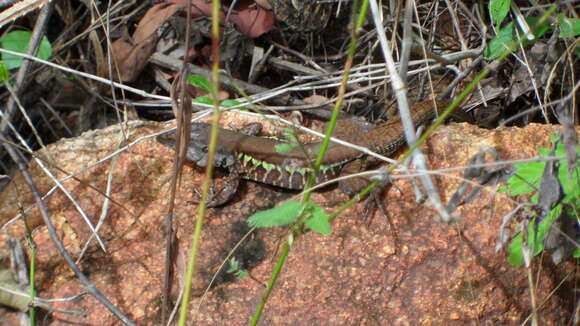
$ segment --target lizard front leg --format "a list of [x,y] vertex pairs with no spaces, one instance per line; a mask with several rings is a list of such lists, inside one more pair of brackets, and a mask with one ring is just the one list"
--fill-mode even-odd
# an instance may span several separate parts
[[[219,190],[216,194],[212,194],[208,196],[207,207],[216,207],[221,206],[230,201],[237,192],[239,185],[240,175],[240,171],[234,155],[232,152],[222,147],[218,146],[214,160],[214,166],[224,168],[229,172],[224,187]],[[262,125],[258,123],[251,123],[243,127],[238,131],[246,135],[254,136],[259,134],[262,128]],[[197,164],[200,166],[206,166],[208,161],[207,154],[207,145],[203,151],[197,153],[198,158],[202,156],[202,161],[197,160]]]
[[240,178],[239,170],[236,165],[235,165],[228,169],[228,175],[224,187],[222,188],[215,194],[208,196],[207,207],[216,207],[221,206],[225,204],[230,201],[237,192],[239,186],[239,182]]
[[[239,174],[236,164],[236,158],[234,153],[228,149],[218,145],[213,161],[214,166],[228,170],[229,174],[227,180],[227,186],[220,190],[217,195],[213,195],[213,189],[207,201],[207,207],[214,207],[222,205],[231,199],[236,192],[239,184]],[[196,124],[192,124],[191,139],[186,152],[186,158],[194,163],[199,167],[206,167],[209,162],[208,151],[208,146],[206,141],[207,131],[207,126],[203,124]],[[175,149],[176,145],[176,133],[174,131],[158,136],[157,139],[160,143],[168,147]]]
[[[226,185],[215,194],[213,190],[214,188],[212,183],[211,191],[206,202],[207,207],[217,207],[223,205],[232,199],[238,189],[240,176],[234,153],[222,147],[217,147],[213,161],[214,167],[222,168],[227,170],[228,174],[225,184]],[[206,145],[201,148],[194,149],[192,145],[188,150],[188,158],[190,159],[195,158],[196,165],[200,167],[206,167],[208,163],[208,156],[207,147]]]

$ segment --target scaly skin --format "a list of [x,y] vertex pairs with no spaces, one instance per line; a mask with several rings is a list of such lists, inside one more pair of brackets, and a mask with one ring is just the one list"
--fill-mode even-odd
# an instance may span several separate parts
[[[312,161],[317,155],[321,142],[305,144],[301,147],[282,153],[278,153],[275,146],[286,142],[270,138],[249,135],[225,129],[219,130],[217,154],[213,164],[217,167],[229,169],[232,176],[290,189],[302,189],[312,172],[310,166]],[[339,133],[348,136],[340,137],[344,141],[368,148],[382,155],[388,156],[392,154],[405,144],[404,132],[399,116],[395,117],[363,133],[357,126],[345,124],[339,128],[348,128]],[[317,184],[339,176],[344,165],[365,156],[359,151],[333,142],[328,149],[317,177]],[[204,123],[193,123],[191,137],[192,142],[187,154],[188,159],[193,161],[199,166],[207,166],[207,145],[209,141],[209,133],[211,126]],[[416,126],[426,123],[434,117],[435,113],[431,101],[424,101],[414,105],[411,110],[413,120]],[[158,141],[166,146],[175,149],[175,131],[157,137]],[[224,194],[224,198],[216,199],[213,206],[221,205],[229,200],[235,192],[233,188],[232,193]],[[439,109],[447,105],[446,101],[437,102]],[[348,164],[349,168],[344,169],[351,173],[353,164]],[[357,187],[341,186],[341,189],[352,189]],[[354,128],[353,132],[347,129]]]

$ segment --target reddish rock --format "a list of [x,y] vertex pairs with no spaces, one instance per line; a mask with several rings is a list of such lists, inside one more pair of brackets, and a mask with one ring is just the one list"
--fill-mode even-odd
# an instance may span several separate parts
[[[361,220],[364,204],[356,204],[334,221],[332,236],[310,233],[296,240],[263,315],[261,325],[408,325],[521,324],[531,313],[530,292],[526,269],[509,266],[504,252],[494,253],[501,218],[515,207],[515,201],[487,186],[474,201],[461,207],[454,213],[462,218],[455,224],[438,223],[435,211],[426,204],[416,204],[408,181],[397,181],[384,199],[394,231],[378,212],[369,224]],[[96,166],[92,164],[133,141],[164,128],[161,124],[134,122],[129,125],[130,142],[122,142],[118,125],[49,146],[53,165],[65,171],[80,173],[64,183],[95,224],[103,213],[107,180],[111,178],[110,200],[101,234],[109,250],[103,253],[93,240],[79,266],[101,291],[138,325],[157,325],[159,319],[164,257],[163,221],[167,203],[173,152],[150,139],[143,140],[122,151],[116,161],[107,161]],[[207,211],[199,264],[200,270],[195,283],[190,318],[203,325],[241,325],[250,321],[274,265],[278,246],[288,232],[281,228],[262,230],[250,236],[235,254],[252,276],[240,280],[221,274],[204,298],[200,297],[218,267],[238,241],[249,231],[244,220],[254,212],[268,208],[290,195],[249,181],[245,182],[231,205]],[[483,147],[496,147],[502,160],[534,157],[538,146],[549,147],[549,136],[557,127],[532,125],[522,129],[506,128],[491,131],[464,124],[452,124],[440,128],[424,147],[432,169],[466,166],[469,158]],[[566,324],[571,318],[573,277],[558,285],[575,267],[569,264],[553,267],[547,257],[538,257],[531,270],[536,282],[535,297],[540,306],[538,318],[542,325]],[[59,298],[81,293],[84,289],[50,242],[45,226],[39,226],[32,235],[39,249],[37,279],[40,297]],[[177,197],[178,251],[174,264],[180,271],[184,266],[197,211],[192,190],[201,184],[202,172],[187,165]],[[51,216],[69,253],[77,258],[91,233],[70,202],[59,190],[46,199]],[[86,317],[56,313],[51,315],[52,324],[116,325],[120,323],[106,309],[87,294],[76,301],[53,303],[54,308],[85,311]],[[21,177],[16,176],[10,186],[0,195],[2,223],[18,214],[20,207],[28,209],[33,201]],[[348,198],[336,188],[313,194],[312,199],[332,213]],[[460,182],[461,170],[434,177],[443,201],[448,201]],[[30,170],[41,192],[45,194],[54,184],[32,163]],[[22,236],[22,222],[15,222],[2,236]],[[38,211],[33,209],[25,213],[31,224],[38,225]],[[241,118],[228,115],[223,123],[243,123]],[[173,300],[177,297],[181,277],[177,276]],[[50,168],[59,178],[65,175],[57,169]]]

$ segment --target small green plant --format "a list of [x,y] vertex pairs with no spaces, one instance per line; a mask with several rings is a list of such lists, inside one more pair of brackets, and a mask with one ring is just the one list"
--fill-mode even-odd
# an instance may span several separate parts
[[489,4],[490,15],[493,21],[495,26],[499,27],[509,12],[511,0],[491,0]]
[[[211,94],[211,85],[207,78],[199,75],[189,75],[187,78],[187,82],[194,86],[204,90]],[[238,100],[227,99],[220,102],[219,105],[222,107],[230,108],[231,107],[237,106],[241,104]],[[199,103],[210,105],[214,104],[212,98],[205,96],[199,96],[192,100]],[[245,107],[241,107],[237,109],[245,109]]]
[[235,258],[231,258],[229,261],[229,267],[227,271],[225,272],[232,274],[236,275],[235,276],[238,280],[243,278],[247,276],[248,274],[247,270],[242,269],[239,262]]
[[10,76],[9,72],[4,62],[0,61],[0,82],[3,82],[8,80]]
[[328,236],[331,232],[331,227],[329,221],[329,217],[325,212],[323,208],[310,201],[306,206],[295,200],[290,200],[269,210],[261,211],[254,214],[248,218],[247,223],[252,227],[256,227],[260,228],[282,226],[296,222],[300,216],[302,211],[306,212],[304,223],[309,229]]
[[[521,266],[524,261],[523,251],[528,249],[532,257],[542,252],[544,248],[543,242],[554,221],[558,218],[571,218],[567,216],[560,217],[566,208],[569,216],[576,216],[573,207],[578,208],[580,205],[580,167],[576,166],[568,175],[568,161],[564,160],[560,162],[557,177],[561,185],[563,197],[549,212],[543,220],[537,226],[537,218],[533,211],[528,212],[533,216],[525,232],[518,233],[513,239],[508,248],[509,255],[508,262],[516,266]],[[525,195],[533,194],[528,201],[533,204],[537,204],[539,196],[537,191],[540,187],[543,174],[546,166],[546,162],[524,162],[526,163],[515,163],[516,173],[508,179],[507,186],[501,188],[499,191],[506,192],[512,196]],[[555,156],[566,156],[563,144],[558,143],[555,150]],[[550,156],[550,149],[544,148],[538,148],[538,152],[544,157]],[[575,248],[573,255],[576,258],[580,257],[580,248]],[[527,239],[527,248],[523,247],[524,239]],[[555,142],[554,137],[551,138]],[[576,149],[580,150],[580,146]]]
[[295,130],[291,128],[284,128],[283,131],[283,139],[287,142],[275,145],[275,149],[277,153],[285,153],[299,147],[300,146],[300,142],[297,135],[296,130]]
[[[489,4],[489,9],[491,18],[497,31],[495,36],[489,43],[484,51],[484,56],[488,59],[496,59],[504,49],[518,39],[516,32],[516,26],[520,26],[513,22],[509,22],[502,27],[502,24],[509,13],[510,9],[514,10],[516,5],[510,0],[492,0]],[[580,35],[580,19],[569,18],[561,14],[558,17],[558,26],[553,26],[548,22],[538,25],[538,17],[529,17],[525,18],[526,22],[534,32],[534,40],[525,40],[523,43],[524,46],[529,44],[543,35],[548,31],[553,29],[558,28],[560,38],[575,37]],[[580,45],[577,44],[575,50],[576,55],[580,56]],[[521,36],[522,30],[518,29]]]
[[[27,52],[32,33],[27,31],[15,30],[17,31],[12,31],[4,35],[0,40],[2,48],[16,52],[23,53]],[[24,58],[18,56],[2,53],[1,58],[2,61],[8,70],[19,68]],[[38,51],[37,57],[44,60],[48,59],[52,54],[52,47],[46,36],[42,38]]]

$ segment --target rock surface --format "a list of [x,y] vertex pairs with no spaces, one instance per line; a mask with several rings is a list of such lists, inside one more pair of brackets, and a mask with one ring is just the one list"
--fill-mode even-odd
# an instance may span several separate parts
[[[515,207],[515,201],[487,186],[474,201],[460,207],[454,214],[462,217],[455,225],[436,222],[436,212],[426,204],[416,204],[409,181],[400,179],[383,198],[394,230],[379,212],[368,224],[361,219],[364,204],[356,204],[334,221],[332,236],[309,233],[296,241],[264,312],[261,325],[410,325],[521,324],[531,313],[530,292],[526,270],[508,265],[505,253],[495,251],[501,218]],[[119,125],[51,145],[42,155],[50,154],[53,173],[62,179],[64,172],[76,173],[76,179],[62,182],[96,225],[100,215],[106,216],[100,233],[106,243],[108,252],[101,251],[93,239],[79,266],[101,291],[138,325],[158,325],[164,258],[163,223],[172,171],[173,152],[151,139],[140,138],[169,127],[161,124],[132,122],[127,129],[131,141],[142,140],[124,149],[116,159],[93,164],[130,142],[121,142]],[[253,212],[269,208],[293,194],[246,181],[232,203],[222,208],[209,209],[205,223],[198,275],[194,288],[190,320],[202,325],[246,325],[253,314],[277,257],[277,247],[287,232],[280,228],[257,231],[233,254],[252,275],[240,280],[221,272],[205,297],[201,296],[217,269],[235,245],[250,230],[245,221]],[[502,160],[529,158],[536,155],[536,146],[549,147],[549,137],[558,127],[532,124],[523,129],[505,128],[491,131],[464,124],[450,124],[439,129],[423,147],[433,170],[467,165],[470,157],[486,146],[496,148]],[[532,274],[538,278],[535,291],[536,302],[540,303],[539,320],[543,325],[566,324],[571,318],[573,277],[568,277],[555,293],[551,293],[572,269],[572,263],[554,267],[548,257],[540,257],[533,265]],[[62,298],[83,292],[82,286],[55,249],[44,226],[40,226],[38,212],[34,207],[26,215],[30,225],[39,225],[32,234],[38,248],[37,281],[40,297]],[[174,261],[178,271],[184,267],[197,212],[193,187],[198,188],[203,178],[202,171],[186,165],[176,203],[178,254]],[[57,190],[46,199],[50,214],[69,253],[77,259],[90,233],[78,212],[61,191]],[[86,295],[75,301],[54,303],[56,309],[85,311],[85,317],[55,313],[50,316],[51,324],[118,325],[118,321],[92,297]],[[18,175],[0,197],[0,218],[3,224],[34,203],[26,186]],[[448,202],[461,181],[462,171],[451,171],[434,177],[443,201]],[[349,198],[332,188],[314,194],[312,199],[331,213]],[[41,192],[46,194],[54,185],[35,164],[29,168]],[[6,236],[23,237],[23,224],[19,221],[10,225],[1,236],[4,254]],[[228,114],[223,121],[226,126],[243,124],[247,119]],[[177,275],[172,299],[176,300],[182,277]],[[108,204],[104,195],[109,177],[111,183]]]

